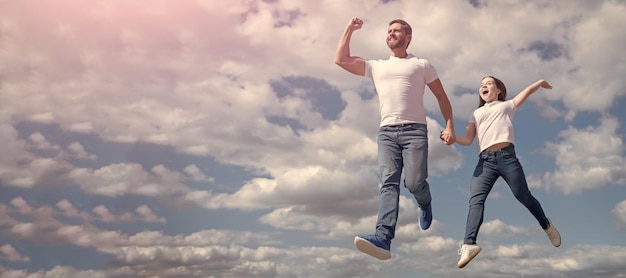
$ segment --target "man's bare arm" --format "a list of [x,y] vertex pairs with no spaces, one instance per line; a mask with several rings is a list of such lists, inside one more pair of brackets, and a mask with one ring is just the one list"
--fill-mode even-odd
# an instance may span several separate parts
[[351,37],[353,32],[361,28],[363,23],[361,19],[355,17],[351,19],[342,36],[339,42],[336,52],[335,59],[335,63],[346,70],[354,74],[362,76],[365,75],[365,60],[360,57],[350,55],[350,43]]
[[437,100],[439,104],[440,110],[444,119],[446,123],[446,129],[442,132],[441,137],[444,142],[449,145],[454,143],[456,140],[456,135],[454,129],[454,125],[452,108],[449,100],[441,82],[438,78],[432,82],[428,84],[429,89],[432,91]]

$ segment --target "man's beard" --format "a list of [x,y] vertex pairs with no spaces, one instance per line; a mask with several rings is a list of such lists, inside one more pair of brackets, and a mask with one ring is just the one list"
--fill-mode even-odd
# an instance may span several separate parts
[[388,47],[393,50],[401,47],[405,44],[405,40],[403,39],[397,39],[393,42],[388,40],[387,43]]

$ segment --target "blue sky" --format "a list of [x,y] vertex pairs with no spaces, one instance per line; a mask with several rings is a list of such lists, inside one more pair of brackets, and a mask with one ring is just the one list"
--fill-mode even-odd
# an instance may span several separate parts
[[[626,6],[625,1],[425,1],[325,0],[141,1],[28,0],[1,1],[0,26],[0,180],[0,277],[526,277],[624,277],[626,270],[626,174],[624,149],[626,90],[626,59],[621,48],[626,42]],[[433,196],[434,223],[428,231],[419,230],[416,205],[404,188],[397,234],[392,243],[393,259],[382,262],[358,252],[352,245],[354,235],[374,232],[378,187],[375,137],[379,120],[377,97],[370,80],[349,74],[333,63],[335,47],[345,26],[354,15],[364,19],[364,27],[353,35],[352,53],[372,60],[390,56],[384,40],[388,21],[403,17],[415,30],[409,51],[435,65],[453,106],[457,133],[462,135],[469,116],[478,103],[477,89],[483,75],[493,75],[505,81],[510,98],[536,79],[547,79],[555,88],[534,93],[515,115],[516,147],[532,191],[563,236],[563,246],[555,249],[527,210],[516,201],[503,181],[499,181],[487,201],[485,219],[478,240],[484,251],[464,269],[456,269],[458,245],[463,238],[471,174],[477,158],[477,147],[445,146],[437,138],[443,122],[434,97],[428,91],[425,100],[430,135],[429,180]]]

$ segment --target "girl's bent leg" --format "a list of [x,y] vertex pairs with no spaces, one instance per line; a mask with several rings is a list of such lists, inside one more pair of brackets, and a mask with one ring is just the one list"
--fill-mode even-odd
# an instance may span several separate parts
[[499,176],[494,167],[493,163],[481,157],[476,167],[472,178],[470,190],[469,209],[466,225],[466,229],[464,241],[465,244],[475,244],[480,227],[482,225],[484,213],[484,203],[495,182]]
[[513,149],[511,149],[504,153],[498,163],[501,174],[509,186],[516,199],[528,209],[531,214],[535,217],[543,229],[548,229],[548,220],[539,202],[531,193],[528,187],[524,172],[522,166],[517,158]]

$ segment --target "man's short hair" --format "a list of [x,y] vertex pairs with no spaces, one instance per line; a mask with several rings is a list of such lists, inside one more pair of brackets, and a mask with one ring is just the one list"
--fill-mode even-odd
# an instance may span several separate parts
[[389,26],[390,26],[395,23],[399,23],[402,27],[404,30],[405,34],[410,35],[412,35],[412,29],[410,25],[405,21],[401,19],[395,19],[390,22],[389,21]]

